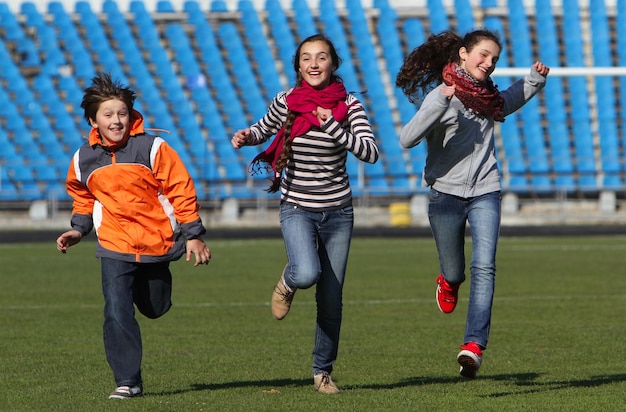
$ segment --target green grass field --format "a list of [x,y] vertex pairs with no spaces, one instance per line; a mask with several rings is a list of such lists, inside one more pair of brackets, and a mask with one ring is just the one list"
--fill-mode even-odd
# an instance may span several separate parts
[[626,319],[626,237],[503,237],[499,245],[497,282],[490,344],[477,380],[461,379],[455,359],[463,336],[469,283],[460,289],[460,304],[452,315],[439,313],[434,298],[438,262],[432,238],[356,238],[353,243],[344,295],[344,319],[339,357],[332,377],[343,392],[336,396],[318,394],[312,389],[311,362],[315,311],[313,289],[298,291],[290,315],[281,322],[273,320],[269,306],[270,294],[286,260],[281,239],[231,240],[208,241],[214,255],[210,265],[196,268],[183,260],[174,263],[174,308],[160,320],[149,320],[139,315],[144,343],[143,369],[145,397],[126,401],[107,400],[115,385],[104,355],[101,333],[103,299],[100,291],[99,264],[94,257],[94,243],[80,243],[66,255],[58,254],[53,243],[1,244],[0,331],[0,411],[318,411],[612,411],[626,408]]

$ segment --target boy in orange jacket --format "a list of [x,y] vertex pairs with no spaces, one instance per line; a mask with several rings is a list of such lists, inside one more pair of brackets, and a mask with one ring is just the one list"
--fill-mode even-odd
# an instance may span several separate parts
[[117,387],[108,398],[123,399],[141,396],[143,392],[141,372],[142,346],[139,326],[135,318],[134,304],[145,317],[153,319],[164,315],[171,306],[171,292],[172,278],[168,264],[185,254],[188,262],[195,255],[195,266],[209,263],[212,254],[202,238],[206,231],[201,220],[193,181],[179,156],[162,138],[144,133],[143,116],[132,108],[137,95],[130,89],[111,79],[110,74],[98,74],[86,90],[81,103],[85,118],[92,128],[87,142],[75,152],[67,174],[66,187],[73,200],[71,224],[72,229],[60,235],[56,242],[58,251],[64,253],[95,228],[97,236],[96,256],[101,260],[102,288],[105,301],[103,335],[106,356],[114,375]]

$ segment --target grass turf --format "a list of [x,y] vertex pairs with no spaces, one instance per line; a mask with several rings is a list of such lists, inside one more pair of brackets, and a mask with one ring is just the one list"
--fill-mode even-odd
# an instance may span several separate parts
[[298,291],[290,314],[279,323],[270,316],[269,297],[285,263],[284,248],[280,239],[226,240],[208,241],[213,253],[211,265],[195,268],[183,259],[172,264],[174,287],[172,311],[157,321],[138,316],[144,341],[143,369],[145,397],[124,402],[106,399],[115,386],[105,359],[101,337],[102,309],[98,261],[94,257],[94,243],[83,242],[61,256],[52,243],[0,244],[2,260],[0,298],[0,411],[91,411],[110,410],[157,411],[274,411],[301,410],[540,411],[606,411],[623,409],[626,380],[624,316],[626,305],[626,280],[623,267],[626,250],[626,238],[618,236],[501,238],[498,254],[498,272],[491,338],[477,381],[460,378],[455,358],[464,332],[469,282],[460,288],[460,303],[453,315],[439,313],[434,298],[438,261],[432,238],[357,238],[353,241],[344,295],[344,318],[340,348],[333,378],[343,392],[336,396],[316,394],[312,389],[311,358],[315,317],[314,289]]

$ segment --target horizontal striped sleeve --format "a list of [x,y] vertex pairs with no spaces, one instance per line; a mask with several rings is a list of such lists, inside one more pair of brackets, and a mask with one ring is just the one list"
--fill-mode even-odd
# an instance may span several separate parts
[[330,122],[324,126],[327,133],[336,138],[339,143],[344,146],[360,160],[369,163],[374,163],[378,160],[379,152],[369,120],[365,110],[359,100],[350,94],[347,103],[350,107],[347,122],[349,127],[345,127],[336,122]]
[[247,145],[256,145],[264,143],[266,141],[272,136],[278,133],[285,121],[287,116],[288,110],[286,103],[286,98],[287,92],[282,91],[278,93],[269,105],[267,112],[259,121],[250,127],[251,131],[251,137]]

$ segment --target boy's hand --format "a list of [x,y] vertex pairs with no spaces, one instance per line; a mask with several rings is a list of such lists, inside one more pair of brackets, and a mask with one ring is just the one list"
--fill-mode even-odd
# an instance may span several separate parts
[[211,251],[202,239],[197,238],[188,240],[186,246],[187,251],[186,256],[186,261],[191,261],[191,255],[194,254],[195,256],[195,260],[194,267],[195,267],[201,264],[208,264],[211,258]]
[[68,248],[78,243],[82,239],[82,235],[79,231],[75,230],[69,230],[58,237],[56,241],[57,250],[58,250],[62,253],[66,253]]

